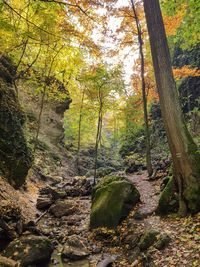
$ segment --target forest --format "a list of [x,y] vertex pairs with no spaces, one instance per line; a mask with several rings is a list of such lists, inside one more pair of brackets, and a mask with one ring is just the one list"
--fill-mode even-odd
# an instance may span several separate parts
[[200,1],[191,0],[8,0],[0,0],[0,267],[104,267],[109,266],[124,267],[200,267],[200,83]]

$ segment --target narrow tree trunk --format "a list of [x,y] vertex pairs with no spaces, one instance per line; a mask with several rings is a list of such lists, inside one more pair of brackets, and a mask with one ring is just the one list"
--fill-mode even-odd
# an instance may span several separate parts
[[[16,74],[17,72],[17,71],[21,63],[25,53],[28,42],[28,37],[24,43],[24,45],[20,58],[16,67]],[[14,85],[17,96],[18,96],[18,89],[16,81],[17,78],[15,77],[14,81]]]
[[153,172],[152,168],[151,159],[150,140],[149,126],[148,119],[147,104],[145,80],[144,73],[145,73],[144,68],[144,60],[143,47],[142,34],[140,22],[138,18],[137,14],[133,0],[131,0],[132,7],[134,14],[135,19],[137,28],[137,32],[139,47],[140,58],[141,64],[141,76],[142,86],[143,106],[144,117],[145,127],[145,135],[146,155],[146,161],[147,169],[149,176],[151,176]]
[[100,105],[98,117],[98,124],[97,129],[96,140],[95,147],[94,162],[94,186],[96,183],[96,177],[97,165],[98,149],[100,138],[102,123],[102,103],[100,103]]
[[200,210],[200,154],[197,147],[187,129],[180,106],[177,92],[171,66],[169,49],[168,46],[161,12],[159,2],[159,0],[143,0],[146,18],[150,40],[153,63],[156,80],[160,102],[161,110],[166,132],[167,137],[173,161],[174,176],[177,182],[179,189],[179,214],[183,216],[186,214],[187,208],[192,212],[196,212]]
[[75,162],[75,167],[77,171],[78,175],[79,173],[79,165],[78,158],[79,160],[79,155],[81,140],[81,132],[82,118],[83,102],[84,102],[85,90],[83,90],[82,96],[80,109],[79,114],[79,120],[78,135],[78,139],[77,152]]
[[84,101],[85,90],[83,90],[82,96],[81,105],[79,113],[79,121],[78,136],[78,145],[77,152],[79,152],[80,148],[81,133],[81,129],[82,117],[83,101]]

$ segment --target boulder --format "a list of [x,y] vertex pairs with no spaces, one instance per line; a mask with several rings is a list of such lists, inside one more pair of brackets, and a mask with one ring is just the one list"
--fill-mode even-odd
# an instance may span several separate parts
[[3,175],[13,187],[18,188],[23,184],[30,168],[32,164],[33,158],[32,154],[30,150],[27,145],[26,139],[24,135],[23,129],[23,125],[25,121],[25,114],[20,105],[18,101],[17,97],[12,81],[14,70],[12,63],[8,58],[2,56],[0,60],[0,171]]
[[71,215],[72,214],[76,212],[74,211],[76,211],[78,207],[77,206],[74,202],[75,201],[69,200],[58,200],[51,206],[50,211],[55,217],[59,217]]
[[40,191],[40,195],[51,195],[52,200],[56,200],[62,198],[64,198],[66,196],[66,192],[65,191],[60,189],[56,187],[50,186],[46,186],[48,187],[45,187],[41,189],[40,189],[39,193]]
[[79,260],[84,258],[88,256],[89,254],[88,247],[87,249],[88,243],[87,245],[87,240],[81,237],[76,235],[71,235],[73,236],[68,237],[67,243],[65,245],[63,249],[62,256],[68,258],[72,260]]
[[157,242],[156,244],[156,248],[160,250],[165,248],[167,246],[171,239],[169,235],[165,233],[163,234],[159,237]]
[[138,191],[135,186],[127,181],[123,177],[111,176],[106,176],[94,189],[92,200],[92,206],[90,216],[90,228],[92,229],[100,227],[106,227],[111,228],[115,227],[128,215],[130,211],[139,200],[140,196]]
[[84,177],[85,176],[81,177],[76,177],[72,180],[70,182],[66,183],[65,188],[66,195],[71,197],[84,196],[90,195],[92,191],[92,187],[89,180]]
[[37,199],[36,208],[40,210],[45,210],[49,208],[53,202],[51,198],[45,197],[40,197]]
[[19,266],[27,266],[33,264],[42,263],[47,261],[50,259],[53,249],[51,243],[51,242],[47,237],[35,236],[28,236],[30,237],[25,237],[21,239],[17,239],[11,242],[8,246],[3,252],[2,255],[20,263],[21,265]]
[[150,230],[144,233],[140,239],[139,243],[138,244],[139,248],[143,251],[147,249],[152,245],[154,244],[157,239],[157,234],[158,236],[159,232],[158,230],[151,229],[153,230]]

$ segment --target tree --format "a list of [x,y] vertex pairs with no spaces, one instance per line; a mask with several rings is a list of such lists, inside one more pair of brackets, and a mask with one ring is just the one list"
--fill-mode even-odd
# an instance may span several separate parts
[[151,162],[150,140],[149,125],[148,121],[147,104],[146,90],[145,79],[144,57],[143,48],[143,44],[141,27],[139,18],[137,14],[135,6],[133,0],[131,0],[131,3],[133,11],[136,24],[137,28],[137,32],[139,47],[140,58],[141,64],[141,72],[142,90],[143,108],[144,114],[145,130],[145,134],[146,154],[146,161],[147,169],[149,176],[151,176],[153,172]]
[[143,0],[145,13],[149,35],[152,55],[154,70],[158,91],[162,115],[173,162],[173,171],[174,177],[178,185],[179,195],[179,213],[181,216],[185,216],[187,211],[196,212],[200,210],[200,154],[190,134],[187,129],[183,116],[179,102],[175,83],[172,71],[170,59],[170,55],[162,17],[159,2],[159,0]]
[[97,127],[95,143],[94,156],[94,185],[96,182],[96,175],[97,165],[98,149],[101,144],[102,137],[103,117],[108,109],[112,107],[112,99],[116,97],[115,94],[119,93],[124,86],[119,67],[117,67],[110,69],[103,64],[99,64],[99,65],[92,67],[91,73],[89,73],[88,77],[85,77],[86,82],[87,86],[87,91],[86,91],[89,95],[90,99],[96,104],[97,116]]
[[190,48],[197,45],[200,41],[200,26],[199,28],[200,14],[199,10],[200,6],[200,2],[199,1],[189,0],[163,0],[161,1],[162,9],[165,15],[167,15],[167,17],[174,17],[178,16],[175,23],[173,20],[173,25],[174,25],[179,21],[180,15],[182,15],[182,19],[184,23],[181,23],[179,28],[177,29],[176,34],[174,37],[174,42],[181,46],[181,48],[186,49],[192,49]]

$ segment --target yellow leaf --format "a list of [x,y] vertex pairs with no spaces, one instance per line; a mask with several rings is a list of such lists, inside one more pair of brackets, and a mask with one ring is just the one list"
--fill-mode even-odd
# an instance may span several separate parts
[[194,267],[195,266],[198,266],[198,260],[197,260],[193,262]]

